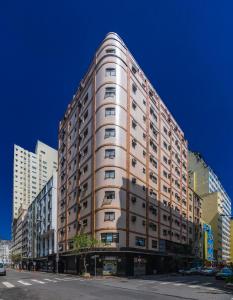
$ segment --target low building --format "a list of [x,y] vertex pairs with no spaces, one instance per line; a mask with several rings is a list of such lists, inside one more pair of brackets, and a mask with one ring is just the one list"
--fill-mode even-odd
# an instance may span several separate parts
[[202,223],[201,219],[202,215],[202,198],[190,188],[188,188],[189,200],[189,243],[191,246],[193,255],[198,259],[203,259],[203,248],[202,229]]
[[24,245],[22,244],[23,238],[23,225],[25,217],[27,213],[27,209],[22,205],[21,206],[18,213],[18,218],[16,219],[14,219],[13,226],[13,230],[12,234],[13,238],[11,251],[12,255],[12,256],[16,256],[22,258],[22,254],[23,250],[22,246]]

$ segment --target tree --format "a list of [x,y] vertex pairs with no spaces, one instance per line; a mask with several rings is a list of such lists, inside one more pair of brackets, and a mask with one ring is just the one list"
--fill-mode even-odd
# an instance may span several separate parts
[[11,261],[15,264],[21,262],[22,259],[21,254],[12,254],[10,255]]
[[78,234],[74,237],[73,242],[74,250],[78,253],[83,257],[83,261],[85,273],[87,273],[87,265],[86,260],[87,252],[91,250],[92,249],[96,248],[96,247],[99,243],[99,241],[91,236],[85,233],[81,233],[79,234]]

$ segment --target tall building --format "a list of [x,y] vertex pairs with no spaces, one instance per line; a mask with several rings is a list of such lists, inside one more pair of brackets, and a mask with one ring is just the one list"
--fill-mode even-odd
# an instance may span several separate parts
[[35,153],[29,151],[17,145],[14,145],[14,165],[13,198],[13,219],[16,219],[18,216],[18,211],[21,205],[27,207],[31,203],[47,181],[51,177],[54,170],[57,170],[57,150],[56,150],[41,142],[37,141]]
[[[222,185],[219,179],[212,169],[206,163],[199,153],[193,152],[189,152],[189,179],[191,188],[197,193],[204,199],[213,199],[213,204],[208,200],[210,210],[212,210],[214,205],[217,203],[216,213],[218,213],[218,222],[221,227],[221,245],[217,245],[223,250],[218,250],[218,260],[225,262],[229,262],[230,256],[230,227],[231,205],[231,201],[228,195]],[[208,212],[208,206],[205,211],[203,211],[203,220],[211,225],[211,220],[206,218],[205,212]],[[215,236],[215,231],[213,225],[212,227],[214,236],[215,246],[219,237]],[[212,193],[212,196],[207,195]]]
[[72,256],[74,236],[81,232],[88,233],[102,242],[101,246],[99,268],[103,270],[110,269],[112,273],[120,273],[126,270],[130,274],[140,272],[151,272],[152,268],[158,269],[160,264],[167,262],[178,253],[186,254],[192,234],[188,231],[190,214],[189,210],[187,161],[188,151],[183,132],[172,115],[119,36],[114,33],[109,33],[98,49],[90,66],[70,104],[59,127],[58,203],[58,238],[60,255],[69,269],[75,265],[76,258]]

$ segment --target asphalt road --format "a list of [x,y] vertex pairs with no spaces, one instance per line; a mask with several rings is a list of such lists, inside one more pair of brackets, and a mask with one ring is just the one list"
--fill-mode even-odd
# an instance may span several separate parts
[[137,299],[142,300],[152,299],[161,300],[175,300],[179,299],[202,300],[216,300],[233,300],[233,294],[231,290],[226,290],[222,281],[216,281],[213,277],[195,276],[159,276],[159,275],[137,279],[115,278],[107,278],[85,279],[76,276],[66,275],[59,275],[47,273],[18,271],[8,269],[7,276],[0,277],[0,300],[74,300],[78,299],[87,300],[105,299],[118,300],[133,300]]

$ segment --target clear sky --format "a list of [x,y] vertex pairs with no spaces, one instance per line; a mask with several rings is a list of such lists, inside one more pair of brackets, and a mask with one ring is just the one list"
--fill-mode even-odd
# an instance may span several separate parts
[[58,123],[62,116],[90,62],[98,45],[109,31],[115,31],[120,35],[186,134],[191,149],[201,152],[207,162],[219,177],[228,194],[233,198],[233,90],[233,1],[195,0],[107,1],[56,0],[38,1],[0,1],[0,115],[1,136],[0,148],[0,238],[10,238],[11,226],[13,155],[13,143],[33,151],[37,139],[57,148],[57,135]]

